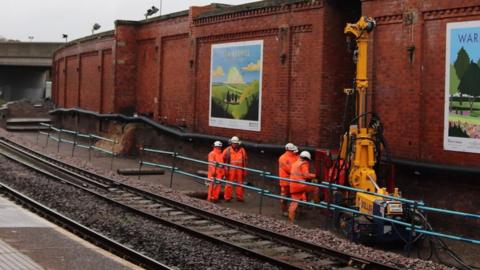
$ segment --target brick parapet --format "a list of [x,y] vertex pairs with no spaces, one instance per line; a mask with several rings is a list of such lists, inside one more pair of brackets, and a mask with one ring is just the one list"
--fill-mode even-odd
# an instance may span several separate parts
[[[168,125],[182,125],[188,130],[214,135],[230,136],[238,135],[247,140],[279,144],[292,141],[298,144],[320,147],[335,147],[341,132],[344,103],[343,87],[350,87],[353,75],[353,66],[346,48],[343,25],[358,20],[360,1],[330,1],[273,0],[239,6],[230,6],[214,4],[204,7],[192,7],[187,11],[169,16],[137,22],[117,21],[115,32],[73,43],[57,51],[54,58],[54,98],[58,106],[68,107],[81,106],[106,112],[135,112],[151,115],[153,119]],[[400,158],[459,165],[476,165],[480,160],[479,155],[444,151],[442,147],[444,91],[445,25],[449,22],[480,19],[480,4],[473,0],[452,1],[444,0],[363,0],[361,4],[364,15],[374,16],[379,25],[373,33],[368,61],[371,86],[369,93],[369,106],[379,114],[385,125],[385,135],[393,156]],[[258,39],[264,41],[264,55],[262,125],[260,133],[213,127],[208,126],[211,45],[215,44]],[[101,89],[99,94],[84,93],[86,85],[92,89]],[[86,100],[99,97],[101,102],[89,104]],[[89,86],[88,78],[98,81]],[[87,57],[97,51],[95,59]]]
[[373,47],[370,52],[373,57],[372,67],[370,73],[372,77],[372,89],[374,93],[373,103],[374,109],[384,121],[386,137],[393,155],[399,158],[465,166],[475,166],[480,160],[480,155],[443,150],[444,122],[445,86],[446,23],[452,22],[480,20],[480,6],[478,2],[469,0],[461,1],[431,0],[427,1],[413,0],[388,0],[384,1],[372,0],[363,2],[363,10],[365,15],[372,15],[378,20],[378,26],[373,35]]
[[[188,14],[183,13],[177,16],[138,23],[125,21],[116,21],[115,36],[110,39],[113,70],[113,111],[118,112],[135,112],[150,115],[158,121],[171,125],[185,125],[187,129],[212,134],[228,136],[235,134],[247,139],[273,143],[283,143],[290,139],[301,144],[325,146],[332,144],[337,133],[331,126],[339,126],[339,117],[329,112],[331,102],[340,104],[341,88],[352,79],[344,76],[339,80],[327,80],[342,68],[332,68],[322,59],[323,53],[331,53],[339,42],[324,35],[323,31],[333,32],[324,25],[324,1],[281,0],[257,3],[252,6],[238,8],[215,4],[204,7],[191,7]],[[262,132],[254,132],[208,127],[208,109],[210,57],[210,49],[212,44],[257,39],[264,40],[264,67],[262,121]],[[83,54],[99,46],[107,46],[107,36],[102,39],[91,39],[78,43],[58,52],[58,56]],[[83,92],[78,92],[81,96],[74,96],[74,92],[67,90],[67,94],[78,100],[81,106],[106,107],[109,97],[101,90],[100,104],[82,105]],[[65,78],[59,76],[58,80],[73,86],[75,77]],[[339,94],[334,94],[335,98],[331,100],[329,92],[337,88]],[[215,23],[202,23],[202,18],[214,19]],[[105,65],[102,57],[98,57],[102,70]],[[334,115],[333,124],[324,115]],[[346,58],[347,54],[344,50],[336,54]],[[331,45],[327,51],[322,48],[327,42]],[[91,92],[83,96],[93,98]],[[65,106],[79,105],[66,102]],[[101,79],[101,89],[106,82]],[[337,31],[342,31],[337,22]],[[83,71],[87,75],[87,65]],[[100,75],[106,77],[103,70]]]

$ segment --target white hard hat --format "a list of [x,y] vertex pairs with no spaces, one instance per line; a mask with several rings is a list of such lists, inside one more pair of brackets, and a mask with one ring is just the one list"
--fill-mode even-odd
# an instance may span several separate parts
[[290,151],[294,151],[294,150],[296,146],[292,143],[287,143],[285,146],[285,150]]
[[223,145],[221,141],[215,141],[213,145],[215,147],[222,147]]
[[311,160],[311,154],[307,151],[303,151],[300,153],[300,157],[306,159]]
[[291,151],[294,153],[298,153],[299,151],[298,147],[296,146],[293,147],[295,148]]
[[230,139],[230,143],[235,144],[239,144],[240,143],[240,139],[236,136],[234,136]]

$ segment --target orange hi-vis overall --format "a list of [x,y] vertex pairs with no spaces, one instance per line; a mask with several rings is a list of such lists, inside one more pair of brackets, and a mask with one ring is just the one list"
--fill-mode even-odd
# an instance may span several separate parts
[[[307,192],[310,192],[314,194],[314,200],[318,201],[318,187],[307,185],[302,183],[309,179],[312,179],[316,177],[316,175],[309,172],[309,162],[301,159],[299,159],[293,163],[291,170],[291,174],[290,179],[293,180],[290,184],[290,188],[291,198],[296,200],[307,201]],[[294,222],[296,210],[298,206],[298,202],[291,202],[289,208],[289,219]]]
[[[215,163],[223,163],[223,156],[222,152],[220,148],[215,147],[208,155],[208,162],[210,163],[208,166],[208,178],[212,180],[214,179],[223,179],[224,175],[224,170],[223,165],[217,164],[216,166]],[[221,183],[215,183],[213,181],[209,183],[208,190],[208,201],[214,202],[218,201],[221,190]]]
[[[292,164],[298,159],[297,155],[291,151],[287,151],[278,159],[279,165],[279,174],[278,172],[279,177],[284,178],[290,178]],[[290,181],[281,180],[279,181],[280,187],[280,195],[285,197],[289,197],[290,195]],[[283,212],[286,212],[288,209],[288,201],[284,200],[281,200],[281,207]]]
[[[223,151],[223,157],[224,163],[240,167],[246,167],[247,156],[246,152],[244,148],[240,147],[236,150],[232,149],[234,148],[230,146]],[[234,168],[230,167],[226,167],[226,179],[229,181],[234,182],[239,184],[243,184],[246,175],[246,171],[242,169]],[[232,185],[226,184],[224,192],[224,199],[229,202],[232,199],[233,187]],[[243,201],[244,197],[244,191],[243,187],[239,186],[235,186],[236,195],[237,201]]]

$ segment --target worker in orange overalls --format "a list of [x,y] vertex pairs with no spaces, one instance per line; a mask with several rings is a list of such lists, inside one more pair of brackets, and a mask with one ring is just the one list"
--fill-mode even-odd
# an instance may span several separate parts
[[221,191],[221,184],[213,181],[215,179],[224,179],[224,169],[222,165],[218,163],[223,163],[222,142],[216,140],[213,145],[213,149],[208,155],[208,163],[209,161],[208,170],[208,179],[213,180],[209,183],[208,190],[208,195],[207,200],[213,202],[217,202],[219,198],[219,195]]
[[[297,161],[298,157],[297,152],[298,154],[298,148],[292,143],[287,143],[285,146],[285,153],[281,155],[278,160],[279,164],[279,174],[278,172],[279,177],[289,179],[290,177],[291,167],[294,162]],[[290,182],[285,180],[279,180],[280,188],[280,195],[284,197],[290,197]],[[280,200],[281,204],[282,213],[284,216],[288,216],[288,200]]]
[[[241,145],[240,139],[236,136],[233,136],[230,140],[230,146],[226,148],[223,152],[223,159],[225,164],[233,165],[239,167],[246,167],[247,157],[246,151]],[[246,171],[242,169],[230,167],[227,166],[225,169],[226,173],[226,180],[240,184],[243,184],[246,175]],[[224,192],[224,200],[227,202],[231,201],[232,197],[233,187],[232,185],[226,184]],[[243,187],[239,186],[235,186],[236,195],[237,201],[242,202],[244,201],[244,191]]]
[[[307,201],[307,193],[312,193],[314,202],[319,202],[319,191],[318,187],[302,184],[302,182],[313,179],[317,176],[309,172],[309,162],[311,159],[311,154],[307,151],[301,152],[298,160],[294,162],[291,168],[291,174],[290,178],[293,182],[290,182],[290,188],[291,198],[296,200]],[[291,201],[289,208],[289,218],[292,222],[295,220],[295,216],[296,210],[298,206],[298,202]]]

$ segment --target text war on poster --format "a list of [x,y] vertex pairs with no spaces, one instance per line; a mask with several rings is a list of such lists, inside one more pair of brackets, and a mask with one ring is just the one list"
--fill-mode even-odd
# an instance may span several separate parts
[[444,149],[447,150],[476,153],[480,153],[480,42],[480,21],[468,21],[470,22],[451,23],[447,24],[446,53],[445,96],[445,106],[444,111],[445,115],[444,132]]

